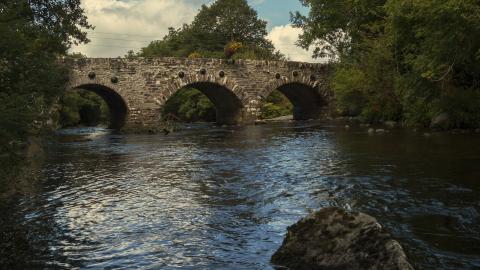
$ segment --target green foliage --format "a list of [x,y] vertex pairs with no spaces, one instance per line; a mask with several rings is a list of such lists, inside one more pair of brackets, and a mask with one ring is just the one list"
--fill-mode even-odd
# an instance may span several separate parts
[[107,125],[110,117],[108,106],[102,98],[92,92],[81,90],[77,90],[75,91],[70,91],[64,94],[60,101],[61,106],[59,123],[62,127],[66,127],[82,125],[89,126],[95,126],[101,124]]
[[65,54],[68,48],[74,43],[87,42],[86,35],[81,29],[89,27],[78,0],[49,1],[31,0],[5,0],[0,3],[0,143],[0,152],[12,152],[17,144],[25,140],[28,136],[38,133],[50,115],[51,104],[55,102],[56,98],[63,90],[68,77],[66,72],[57,62],[58,57]]
[[167,117],[173,115],[175,119],[184,122],[198,122],[196,121],[214,122],[216,118],[216,113],[215,108],[211,101],[203,94],[198,90],[190,88],[186,88],[178,91],[168,100],[163,109],[162,116]]
[[260,119],[269,119],[284,116],[291,115],[292,113],[293,106],[287,98],[279,91],[275,90],[267,99],[263,106],[261,109]]
[[169,33],[161,40],[153,41],[146,47],[141,49],[139,56],[149,57],[162,56],[187,57],[193,53],[197,53],[203,57],[208,58],[224,58],[224,47],[232,41],[241,42],[244,46],[235,57],[239,59],[249,58],[256,59],[280,59],[284,57],[278,52],[275,52],[273,44],[267,38],[266,21],[258,19],[257,12],[249,6],[246,0],[218,0],[210,5],[203,5],[192,23],[177,29],[169,28]]
[[476,56],[480,47],[480,2],[473,0],[431,0],[427,1],[389,1],[386,6],[389,16],[387,21],[397,49],[401,55],[404,65],[420,76],[433,82],[442,81],[463,81],[467,80],[469,84],[479,85],[479,79],[480,69],[478,60]]
[[[477,96],[480,89],[480,64],[479,60],[480,38],[480,2],[473,0],[443,0],[409,1],[405,0],[365,1],[346,0],[338,1],[314,0],[304,0],[303,3],[311,7],[310,13],[307,17],[297,13],[292,15],[293,24],[306,30],[300,41],[301,47],[317,46],[314,56],[333,55],[339,60],[332,83],[338,99],[339,110],[345,114],[359,114],[369,121],[396,120],[404,120],[407,124],[428,126],[432,118],[441,113],[448,113],[454,121],[454,127],[473,128],[480,126],[480,101]],[[340,33],[343,38],[336,38]]]
[[373,122],[389,120],[400,120],[402,117],[402,109],[396,93],[395,83],[397,79],[393,57],[389,48],[384,46],[385,42],[384,39],[378,38],[364,42],[363,47],[369,49],[356,56],[357,59],[347,58],[341,63],[337,64],[335,74],[332,81],[332,87],[336,94],[339,101],[339,110],[341,114],[350,116],[361,115],[366,121]]
[[79,52],[73,52],[75,53],[68,54],[68,58],[77,59],[82,59],[87,58],[87,56]]
[[346,55],[359,49],[362,47],[362,43],[366,38],[378,36],[377,32],[381,30],[377,22],[383,20],[384,14],[383,5],[387,0],[338,0],[334,1],[328,0],[300,0],[302,4],[309,7],[310,11],[307,17],[298,12],[291,13],[292,24],[297,27],[302,28],[305,32],[300,36],[299,45],[307,50],[311,45],[315,46],[314,53],[314,57],[326,57],[335,58],[339,55]]
[[480,89],[460,91],[452,95],[446,95],[440,99],[440,106],[442,110],[448,112],[452,120],[455,127],[462,128],[470,128],[474,127],[476,128],[480,127]]

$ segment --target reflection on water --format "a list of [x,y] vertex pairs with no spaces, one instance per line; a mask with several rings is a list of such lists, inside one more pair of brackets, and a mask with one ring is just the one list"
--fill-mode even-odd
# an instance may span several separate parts
[[63,131],[48,147],[49,158],[43,170],[35,193],[21,195],[0,204],[0,265],[15,267],[73,268],[220,269],[271,269],[269,258],[280,245],[287,227],[312,210],[331,205],[367,212],[377,217],[404,245],[410,258],[418,269],[477,269],[480,265],[480,167],[480,136],[439,134],[428,137],[401,130],[382,135],[371,136],[362,128],[346,130],[334,125],[317,122],[278,124],[229,129],[210,126],[190,126],[181,132],[165,136],[119,135],[96,129]]

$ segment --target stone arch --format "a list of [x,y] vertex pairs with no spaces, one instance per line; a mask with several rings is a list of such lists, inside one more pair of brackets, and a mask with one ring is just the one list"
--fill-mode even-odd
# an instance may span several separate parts
[[320,84],[317,77],[313,74],[300,74],[295,71],[286,76],[276,79],[269,82],[264,90],[260,92],[260,96],[263,102],[273,91],[278,90],[287,97],[294,107],[293,114],[295,120],[301,120],[316,119],[320,117],[324,107],[327,103],[326,99],[321,93],[319,88]]
[[110,113],[110,117],[109,128],[116,129],[121,129],[125,124],[127,119],[128,111],[128,106],[123,97],[116,91],[111,87],[101,84],[92,82],[70,86],[67,91],[75,90],[76,89],[80,89],[93,92],[99,96],[105,101],[109,108]]
[[210,99],[216,108],[216,120],[218,124],[235,124],[242,122],[243,114],[244,102],[246,98],[245,94],[238,85],[223,74],[223,77],[206,74],[202,75],[199,71],[199,74],[184,74],[173,80],[168,84],[166,92],[157,102],[162,106],[179,90],[190,87],[198,90]]

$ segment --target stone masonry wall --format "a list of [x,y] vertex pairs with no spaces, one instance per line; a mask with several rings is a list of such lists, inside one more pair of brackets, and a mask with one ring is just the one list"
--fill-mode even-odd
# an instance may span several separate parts
[[131,127],[152,125],[159,122],[161,108],[174,93],[185,86],[194,85],[211,98],[215,105],[221,106],[227,104],[238,104],[238,113],[230,113],[231,122],[242,123],[250,123],[257,119],[262,103],[274,90],[282,87],[286,89],[291,85],[299,85],[312,90],[324,101],[323,105],[328,104],[332,96],[327,84],[329,65],[292,62],[247,60],[203,59],[163,58],[138,58],[130,59],[88,58],[86,59],[64,59],[64,63],[71,71],[69,88],[81,88],[87,85],[91,88],[99,87],[97,92],[107,89],[116,93],[122,97],[128,109],[125,125]]

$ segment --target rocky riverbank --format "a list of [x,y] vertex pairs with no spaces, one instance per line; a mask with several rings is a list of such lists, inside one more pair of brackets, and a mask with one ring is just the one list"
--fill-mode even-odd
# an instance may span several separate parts
[[327,118],[327,120],[339,123],[344,123],[347,129],[351,127],[356,126],[364,127],[370,133],[388,133],[388,130],[395,129],[410,129],[416,132],[432,133],[433,132],[447,132],[455,134],[464,134],[473,133],[480,134],[480,128],[454,128],[448,117],[444,115],[440,115],[440,116],[433,119],[431,125],[423,127],[419,126],[410,126],[405,124],[405,123],[393,121],[387,121],[375,123],[368,123],[364,122],[362,118],[358,117],[347,117]]
[[326,269],[358,269],[376,269],[409,270],[413,268],[409,263],[401,245],[391,237],[373,217],[363,213],[351,213],[339,208],[332,208],[323,209],[311,214],[289,228],[285,239],[281,247],[272,257],[272,262],[277,269],[305,270]]

